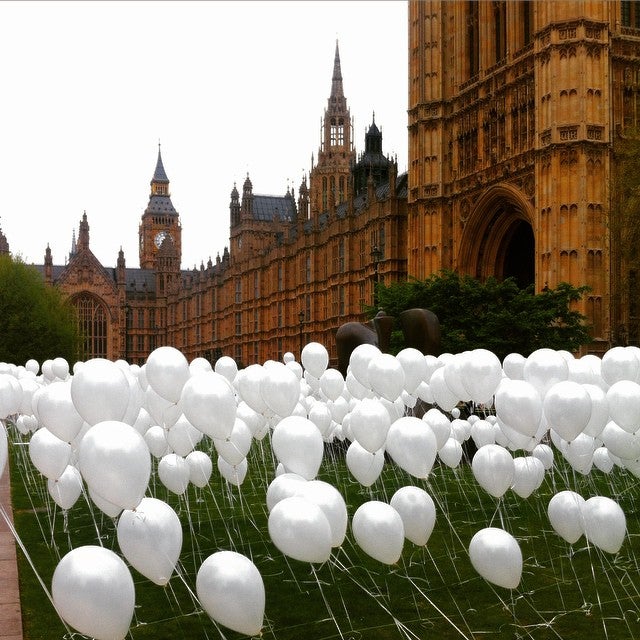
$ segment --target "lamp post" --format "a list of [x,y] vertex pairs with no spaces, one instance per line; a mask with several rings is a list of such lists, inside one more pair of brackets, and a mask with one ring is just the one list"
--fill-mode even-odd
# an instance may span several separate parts
[[301,310],[298,315],[299,323],[299,347],[300,355],[301,355],[303,348],[304,344],[302,343],[304,342],[303,337],[303,324],[305,316],[305,312]]
[[124,336],[125,340],[124,349],[124,359],[127,363],[129,354],[128,352],[129,332],[129,328],[131,309],[130,305],[127,303],[125,306],[125,327]]
[[373,263],[374,271],[374,276],[373,283],[374,281],[373,300],[373,306],[377,308],[378,301],[378,297],[377,290],[379,279],[378,265],[382,257],[382,253],[376,243],[372,249],[371,254],[371,258]]

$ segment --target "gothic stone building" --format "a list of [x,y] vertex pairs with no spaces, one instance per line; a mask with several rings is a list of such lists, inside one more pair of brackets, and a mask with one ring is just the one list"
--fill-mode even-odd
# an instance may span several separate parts
[[640,3],[632,1],[572,0],[553,1],[533,0],[412,0],[409,4],[409,155],[407,273],[420,279],[445,267],[482,278],[489,275],[514,276],[523,284],[534,283],[537,292],[563,281],[591,287],[580,308],[593,325],[591,351],[599,354],[612,344],[638,341],[637,287],[622,258],[615,233],[617,210],[615,186],[618,169],[614,148],[616,141],[640,124]]
[[374,279],[392,282],[406,276],[406,175],[397,175],[397,163],[382,153],[382,134],[374,119],[365,136],[365,150],[357,155],[353,141],[353,125],[343,88],[339,51],[336,45],[330,94],[324,114],[322,143],[307,180],[303,178],[296,197],[292,188],[281,196],[256,194],[247,174],[240,194],[234,185],[230,205],[230,246],[215,260],[190,271],[181,269],[181,220],[171,201],[169,182],[159,150],[151,185],[151,194],[139,226],[139,268],[128,268],[121,249],[115,269],[102,266],[90,250],[88,218],[84,214],[66,266],[55,266],[48,246],[42,270],[46,281],[67,293],[77,308],[85,343],[83,357],[121,358],[141,364],[155,347],[167,344],[180,349],[190,360],[199,356],[213,360],[224,353],[244,365],[281,358],[285,351],[299,353],[302,342],[319,341],[328,347],[333,364],[337,359],[333,335],[340,324],[350,320],[363,320],[365,306],[373,304]]

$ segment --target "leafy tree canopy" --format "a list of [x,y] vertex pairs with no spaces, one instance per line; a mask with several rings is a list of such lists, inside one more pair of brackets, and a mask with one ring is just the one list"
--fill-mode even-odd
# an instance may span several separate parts
[[77,325],[74,310],[65,300],[58,290],[45,284],[42,277],[34,267],[27,265],[19,259],[6,255],[0,255],[0,361],[23,365],[29,358],[36,358],[40,363],[49,358],[63,357],[72,363],[77,355],[78,340]]
[[[585,317],[571,307],[587,291],[589,287],[575,287],[567,283],[560,283],[557,287],[535,294],[533,286],[521,290],[512,277],[501,281],[491,276],[482,282],[472,277],[445,270],[422,281],[416,279],[388,285],[378,285],[378,304],[389,315],[397,317],[401,311],[412,308],[428,308],[438,316],[441,328],[443,352],[457,353],[478,348],[490,349],[501,359],[513,351],[526,356],[538,348],[564,349],[573,352],[590,341]],[[395,342],[395,347],[402,348],[401,343]]]

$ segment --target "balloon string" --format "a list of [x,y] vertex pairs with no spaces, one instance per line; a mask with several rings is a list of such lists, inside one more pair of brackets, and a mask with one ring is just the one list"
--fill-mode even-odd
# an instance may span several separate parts
[[34,564],[32,559],[6,511],[4,505],[0,504],[0,512],[6,524],[20,548],[49,601],[59,617],[68,634],[73,633],[69,627],[58,610],[51,594]]
[[311,563],[311,570],[314,577],[318,586],[319,591],[328,613],[335,625],[337,630],[340,637],[344,640],[344,637],[336,618],[332,611],[331,607],[328,601],[322,588],[321,582],[318,577],[315,566]]
[[433,608],[466,640],[472,640],[455,624],[456,623],[443,612],[427,595],[417,584],[413,578],[407,576],[407,578],[412,585]]
[[[408,638],[413,638],[413,640],[422,640],[418,636],[409,629],[402,622],[397,619],[383,601],[385,596],[379,589],[377,594],[379,597],[352,576],[347,567],[338,559],[336,555],[332,555],[329,562],[333,562],[336,566],[347,575],[354,585],[361,589],[365,593],[392,618],[399,632],[403,633]],[[348,556],[344,548],[340,547],[339,551],[343,553],[348,559]],[[370,577],[370,571],[365,569],[365,571]],[[349,561],[352,566],[353,564],[351,561]]]

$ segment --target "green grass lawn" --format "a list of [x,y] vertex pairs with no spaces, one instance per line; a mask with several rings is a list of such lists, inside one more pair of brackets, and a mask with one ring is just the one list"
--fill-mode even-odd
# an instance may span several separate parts
[[[323,639],[472,638],[476,639],[553,638],[640,638],[640,532],[638,479],[620,468],[608,476],[595,469],[588,477],[577,474],[556,455],[556,465],[537,492],[525,501],[509,491],[499,502],[477,486],[468,465],[454,470],[437,465],[426,482],[414,479],[388,462],[378,482],[365,489],[349,475],[341,447],[327,448],[319,478],[337,486],[346,500],[350,519],[359,505],[371,499],[388,501],[397,489],[407,484],[423,487],[437,503],[437,522],[427,547],[418,547],[406,540],[401,560],[391,567],[370,558],[357,547],[349,527],[345,542],[324,565],[316,566],[286,558],[271,542],[267,530],[266,489],[274,474],[275,465],[267,439],[253,444],[247,478],[240,488],[228,485],[215,470],[208,488],[190,488],[186,495],[175,497],[154,478],[148,494],[166,500],[179,513],[184,539],[178,569],[166,587],[158,587],[131,568],[136,588],[136,610],[128,639],[237,638],[241,635],[212,623],[193,596],[197,570],[207,556],[218,550],[234,550],[251,558],[261,572],[266,588],[264,640]],[[48,496],[45,479],[29,464],[27,447],[15,443],[28,441],[10,427],[14,521],[30,560],[48,590],[57,561],[71,549],[86,544],[101,544],[119,553],[114,521],[89,505],[84,497],[65,515]],[[626,514],[628,535],[619,554],[609,555],[581,540],[572,547],[553,532],[546,515],[547,502],[555,492],[570,488],[586,498],[599,494],[616,499]],[[470,539],[480,528],[503,525],[519,542],[525,562],[520,587],[512,592],[489,584],[471,566],[467,550]],[[68,637],[24,553],[18,553],[25,639],[50,640]]]

